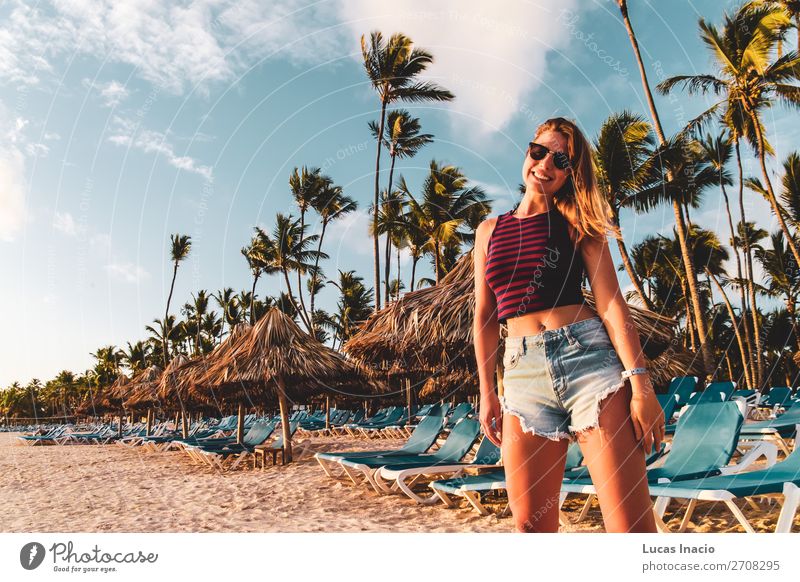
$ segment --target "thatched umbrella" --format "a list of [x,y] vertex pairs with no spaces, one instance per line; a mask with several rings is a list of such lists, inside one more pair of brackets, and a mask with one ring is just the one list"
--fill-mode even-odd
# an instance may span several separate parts
[[101,388],[84,400],[76,409],[76,414],[98,414],[121,411],[122,407],[122,402],[130,385],[130,378],[121,373],[111,385]]
[[377,388],[359,367],[338,353],[301,330],[294,321],[274,306],[258,321],[249,333],[243,334],[231,341],[225,356],[212,362],[205,375],[197,380],[197,390],[219,390],[225,397],[241,401],[277,397],[280,411],[286,461],[291,461],[291,438],[289,424],[288,398],[304,398],[324,390],[334,391],[359,389],[363,390]]
[[151,407],[159,405],[156,391],[159,380],[163,370],[157,365],[152,365],[139,373],[132,379],[128,388],[129,397],[124,401],[123,406],[128,409],[139,410],[147,409],[147,417],[146,434],[150,435],[153,416]]
[[[461,257],[454,267],[438,285],[406,293],[402,298],[370,316],[357,334],[346,343],[344,350],[359,361],[387,369],[400,360],[410,373],[423,373],[429,370],[461,371],[473,379],[477,373],[472,334],[475,302],[472,250]],[[696,369],[698,364],[691,354],[679,351],[674,337],[677,321],[634,305],[629,305],[632,319],[638,330],[646,359],[653,372],[653,383],[667,383],[672,376],[686,374]],[[584,296],[591,308],[595,308],[592,293],[584,290]],[[505,326],[501,326],[500,349],[507,331]],[[497,374],[502,381],[502,369]],[[665,353],[673,357],[662,358]]]
[[184,400],[180,398],[171,399],[165,398],[165,395],[177,395],[176,383],[180,369],[187,365],[190,361],[188,357],[182,354],[178,354],[167,365],[160,377],[155,387],[155,393],[156,397],[161,397],[161,402],[172,402],[177,401],[177,406],[180,410],[182,433],[183,438],[188,438],[188,425]]

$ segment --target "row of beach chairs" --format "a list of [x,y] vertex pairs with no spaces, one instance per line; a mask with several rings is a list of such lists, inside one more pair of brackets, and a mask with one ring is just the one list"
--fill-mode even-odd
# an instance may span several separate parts
[[[649,492],[656,498],[654,509],[660,529],[667,531],[663,518],[672,499],[689,500],[678,531],[686,530],[697,504],[704,501],[724,502],[745,531],[755,531],[736,500],[756,507],[755,499],[765,496],[783,495],[783,501],[775,532],[789,532],[800,503],[800,451],[797,446],[797,432],[800,427],[800,406],[781,406],[777,417],[744,423],[751,408],[746,396],[722,383],[710,384],[704,392],[696,391],[697,378],[673,378],[669,394],[660,399],[667,419],[678,418],[671,431],[672,441],[647,457]],[[433,449],[445,426],[445,418],[429,416],[417,425],[402,447],[388,450],[316,453],[315,458],[329,477],[346,479],[357,485],[366,485],[379,494],[401,493],[421,504],[430,505],[441,501],[452,508],[460,498],[484,516],[490,513],[485,504],[486,498],[502,493],[506,484],[499,451],[486,437],[481,438],[478,420],[466,418],[456,423],[439,448]],[[574,442],[569,448],[560,499],[562,506],[568,495],[588,496],[575,522],[584,519],[596,495],[596,491],[578,445]],[[561,522],[571,521],[562,512]]]

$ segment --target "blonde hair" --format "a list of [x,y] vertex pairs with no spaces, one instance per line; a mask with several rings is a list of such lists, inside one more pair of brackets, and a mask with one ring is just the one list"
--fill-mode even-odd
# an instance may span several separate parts
[[575,123],[562,117],[547,119],[537,128],[534,139],[546,131],[553,131],[562,134],[567,140],[568,153],[572,169],[565,184],[554,196],[555,205],[575,231],[571,234],[575,243],[579,243],[584,237],[603,238],[609,235],[615,238],[622,238],[619,229],[613,222],[611,210],[607,201],[598,187],[594,166],[591,146]]

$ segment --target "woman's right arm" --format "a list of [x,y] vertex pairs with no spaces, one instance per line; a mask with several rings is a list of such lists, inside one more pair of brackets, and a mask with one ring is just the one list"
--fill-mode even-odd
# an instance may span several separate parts
[[495,295],[486,282],[486,254],[488,242],[495,225],[496,218],[491,218],[482,222],[477,229],[473,254],[474,270],[475,304],[473,335],[481,395],[480,420],[484,432],[493,443],[500,446],[502,425],[501,409],[495,389],[495,373],[499,340],[499,323],[497,317],[497,308]]

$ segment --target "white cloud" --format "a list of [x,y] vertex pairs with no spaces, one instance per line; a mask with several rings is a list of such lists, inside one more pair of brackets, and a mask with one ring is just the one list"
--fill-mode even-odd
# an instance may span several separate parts
[[155,153],[164,157],[169,164],[179,169],[195,173],[207,180],[212,180],[212,167],[198,163],[192,156],[178,155],[175,151],[174,147],[167,139],[167,134],[147,129],[141,129],[131,120],[115,116],[113,122],[114,132],[107,140],[116,145],[136,148],[147,153]]
[[54,60],[76,54],[90,54],[101,60],[133,66],[140,77],[164,89],[178,93],[196,85],[202,90],[211,83],[230,80],[253,63],[276,51],[292,60],[305,63],[316,62],[334,46],[338,32],[307,34],[331,24],[332,6],[328,3],[306,6],[304,0],[285,0],[280,3],[251,0],[99,0],[91,2],[80,0],[56,0],[31,6],[20,0],[14,0],[0,10],[7,28],[0,32],[0,76],[19,83],[39,83],[41,71],[54,71]]
[[30,143],[26,145],[25,150],[27,154],[32,157],[45,158],[49,154],[50,148],[46,144],[42,143]]
[[45,132],[43,139],[46,141],[56,141],[61,139],[60,135],[58,133],[54,132]]
[[72,215],[68,212],[61,213],[56,211],[54,216],[53,227],[64,234],[70,236],[77,236],[78,232],[78,226]]
[[84,85],[89,89],[93,89],[97,91],[102,99],[105,107],[115,107],[128,97],[130,93],[126,87],[115,80],[105,83],[94,84],[88,79],[84,79]]
[[568,46],[570,36],[557,22],[560,11],[575,9],[579,0],[561,0],[556,7],[550,2],[515,3],[512,10],[506,3],[470,2],[450,0],[433,3],[428,0],[407,0],[401,3],[390,0],[348,0],[340,3],[341,17],[350,29],[351,50],[355,52],[357,60],[361,61],[360,36],[374,30],[382,31],[385,40],[394,32],[403,32],[419,46],[433,54],[435,60],[425,73],[426,80],[439,84],[455,94],[457,99],[447,107],[452,111],[451,122],[455,130],[479,140],[505,126],[517,115],[529,117],[529,124],[534,125],[533,111],[523,101],[540,84],[545,76],[548,52]]
[[111,277],[129,283],[138,283],[149,276],[148,272],[144,270],[141,266],[130,262],[118,262],[116,261],[106,265],[106,269]]

